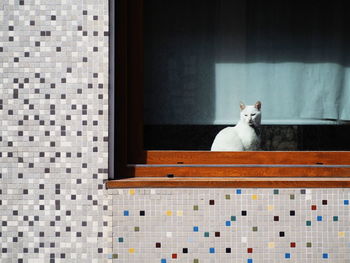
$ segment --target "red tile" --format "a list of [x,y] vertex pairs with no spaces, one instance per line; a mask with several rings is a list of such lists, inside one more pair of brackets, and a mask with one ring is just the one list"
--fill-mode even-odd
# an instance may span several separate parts
[[291,242],[290,245],[291,248],[295,248],[296,247],[296,243],[295,242]]
[[177,254],[172,254],[172,259],[177,259]]
[[247,253],[253,253],[253,248],[247,248]]
[[317,210],[317,206],[316,205],[312,205],[311,208],[311,210]]

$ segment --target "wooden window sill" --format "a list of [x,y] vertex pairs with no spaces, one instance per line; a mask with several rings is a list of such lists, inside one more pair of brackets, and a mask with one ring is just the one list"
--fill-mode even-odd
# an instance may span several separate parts
[[107,181],[105,186],[109,189],[116,188],[257,188],[255,187],[263,188],[350,188],[350,178],[328,177],[289,177],[285,178],[267,177],[262,178],[258,177],[223,178],[221,177],[210,178],[206,177],[179,177],[177,178],[141,177]]

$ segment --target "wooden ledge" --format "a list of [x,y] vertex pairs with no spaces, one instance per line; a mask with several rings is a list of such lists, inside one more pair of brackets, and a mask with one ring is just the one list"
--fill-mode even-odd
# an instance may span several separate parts
[[328,177],[319,178],[313,177],[299,177],[277,178],[263,178],[253,177],[247,178],[243,177],[237,178],[223,178],[217,177],[213,178],[199,177],[162,178],[159,177],[141,177],[137,178],[132,178],[107,181],[106,184],[107,189],[118,188],[350,188],[350,178]]

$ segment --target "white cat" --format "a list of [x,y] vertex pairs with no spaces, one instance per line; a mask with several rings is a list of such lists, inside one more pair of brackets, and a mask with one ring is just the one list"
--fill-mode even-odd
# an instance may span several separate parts
[[246,105],[240,102],[240,119],[236,126],[232,127],[227,127],[222,130],[217,134],[211,147],[211,151],[249,151],[258,150],[260,146],[260,134],[261,112],[261,102],[257,101],[254,105]]

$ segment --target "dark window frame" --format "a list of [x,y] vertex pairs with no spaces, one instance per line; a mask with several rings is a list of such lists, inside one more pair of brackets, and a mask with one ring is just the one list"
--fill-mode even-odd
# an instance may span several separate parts
[[147,151],[143,149],[143,31],[143,0],[117,0],[115,9],[114,1],[110,1],[110,10],[116,10],[115,17],[114,21],[110,23],[110,28],[115,29],[110,31],[110,72],[116,74],[110,74],[110,86],[109,163],[109,180],[107,184],[107,188],[150,187],[277,187],[350,187],[350,151],[336,152],[238,152],[180,151]]

